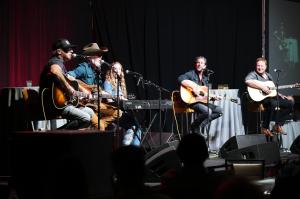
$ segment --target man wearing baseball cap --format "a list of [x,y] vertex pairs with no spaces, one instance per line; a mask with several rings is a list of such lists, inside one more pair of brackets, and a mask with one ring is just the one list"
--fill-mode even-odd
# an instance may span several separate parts
[[78,102],[79,96],[89,98],[91,94],[85,89],[79,85],[74,81],[69,80],[66,75],[67,71],[64,63],[72,59],[73,47],[74,49],[75,45],[71,44],[67,39],[63,38],[54,42],[52,46],[52,55],[45,66],[40,76],[40,89],[39,89],[42,101],[45,119],[46,119],[51,112],[51,115],[60,115],[69,120],[67,124],[62,127],[65,129],[80,129],[89,127],[91,124],[96,128],[99,124],[92,124],[91,120],[98,121],[97,116],[91,108],[82,106],[83,107],[78,106]]

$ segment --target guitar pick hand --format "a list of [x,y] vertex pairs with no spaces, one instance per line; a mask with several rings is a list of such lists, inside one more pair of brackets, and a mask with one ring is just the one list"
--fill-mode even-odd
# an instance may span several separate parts
[[207,96],[196,96],[196,98],[194,99],[201,101],[207,101],[208,97],[207,99]]

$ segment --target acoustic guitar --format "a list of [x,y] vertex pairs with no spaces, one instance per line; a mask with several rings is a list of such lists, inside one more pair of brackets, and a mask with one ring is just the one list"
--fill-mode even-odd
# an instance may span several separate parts
[[[197,99],[197,97],[193,92],[191,88],[187,87],[181,85],[180,90],[180,94],[181,98],[185,103],[189,104],[198,103],[196,102],[206,103],[208,102],[207,98],[205,99]],[[199,96],[208,97],[208,87],[204,86],[194,85],[198,87],[199,92],[198,94]],[[213,98],[226,99],[228,99],[218,95],[209,94],[209,97],[211,101]],[[236,99],[230,98],[229,100],[232,102],[236,103],[239,101]]]
[[[266,82],[261,82],[263,85],[269,87],[269,88],[271,91],[271,93],[267,94],[262,91],[261,89],[253,88],[248,86],[247,89],[248,93],[250,97],[253,101],[259,102],[269,97],[275,97],[277,94],[276,87],[273,81],[264,81]],[[298,83],[295,84],[285,85],[278,86],[278,89],[295,88],[300,88],[300,84]]]
[[[69,84],[72,86],[75,91],[71,96],[67,93],[63,91],[63,89],[55,83],[52,84],[52,93],[51,91],[52,100],[53,104],[56,109],[63,109],[68,105],[78,106],[80,104],[84,106],[85,105],[89,103],[94,103],[98,100],[98,95],[96,94],[92,94],[92,95],[79,91],[79,85],[78,81],[76,80],[68,80]],[[103,93],[99,96],[102,100],[102,98],[111,98],[113,97],[109,94],[103,94]],[[82,86],[83,81],[80,84]]]

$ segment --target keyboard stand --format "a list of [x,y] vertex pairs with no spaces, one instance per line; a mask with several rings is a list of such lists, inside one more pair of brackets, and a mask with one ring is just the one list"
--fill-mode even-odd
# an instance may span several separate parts
[[[148,147],[152,150],[154,147],[153,148],[154,142],[151,135],[150,136],[149,131],[150,130],[152,125],[153,125],[153,123],[155,120],[157,116],[157,113],[155,113],[155,114],[151,120],[151,121],[145,132],[144,132],[142,137],[141,144],[143,144],[145,140],[147,143]],[[146,138],[148,134],[149,134],[149,137],[151,141],[152,146],[150,145],[148,140]]]
[[134,132],[134,136],[135,136],[139,139],[140,143],[140,144],[144,149],[146,153],[147,151],[147,150],[143,145],[145,142],[151,151],[154,147],[153,148],[154,142],[150,134],[151,143],[151,145],[147,139],[145,139],[147,134],[149,133],[149,129],[150,130],[153,123],[157,115],[157,113],[155,114],[150,123],[148,127],[147,127],[145,132],[142,131],[141,134],[141,136],[138,135],[137,132],[138,129],[142,129],[142,128],[139,121],[138,120],[136,114],[134,110],[131,110],[132,115],[134,119],[135,124],[137,128],[133,130]]

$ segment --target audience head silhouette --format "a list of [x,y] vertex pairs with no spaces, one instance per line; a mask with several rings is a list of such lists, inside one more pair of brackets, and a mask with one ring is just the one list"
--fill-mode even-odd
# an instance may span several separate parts
[[247,199],[253,199],[253,198],[257,199],[261,199],[265,198],[261,189],[257,186],[253,184],[246,178],[238,176],[234,176],[228,180],[221,183],[216,192],[215,191],[214,199],[238,199],[242,198]]
[[188,134],[183,137],[178,146],[177,151],[178,155],[180,159],[184,165],[184,167],[188,166],[197,165],[203,165],[204,161],[209,157],[208,150],[204,137],[198,134],[192,133],[194,134]]
[[131,186],[133,184],[143,184],[144,178],[145,168],[144,151],[140,148],[136,146],[130,145],[128,146],[123,146],[113,152],[112,156],[112,160],[113,168],[115,172],[115,175],[117,183],[120,184]]

